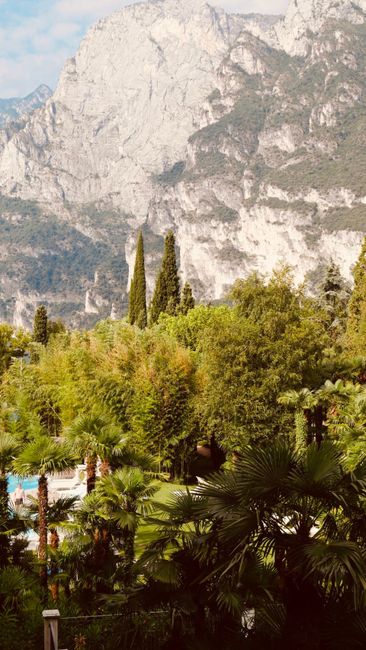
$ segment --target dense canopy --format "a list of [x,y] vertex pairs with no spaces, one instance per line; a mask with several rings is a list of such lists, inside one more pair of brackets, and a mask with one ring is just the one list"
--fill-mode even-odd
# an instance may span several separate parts
[[[362,339],[362,308],[364,276],[361,263],[356,269],[356,287],[347,321],[348,290],[333,263],[327,270],[316,297],[310,298],[305,288],[294,287],[289,269],[279,269],[268,281],[256,274],[234,284],[226,305],[195,305],[189,284],[172,310],[166,305],[148,326],[136,316],[137,290],[143,260],[140,241],[129,319],[101,321],[92,331],[68,331],[59,326],[47,329],[47,339],[37,335],[47,315],[43,310],[33,338],[4,325],[0,357],[1,379],[0,444],[0,648],[35,650],[42,641],[42,607],[58,608],[64,618],[75,613],[91,618],[61,624],[61,647],[115,650],[136,647],[143,649],[274,649],[325,650],[362,648],[366,641],[365,565],[366,549],[366,466],[365,445],[366,417],[365,358],[352,356],[355,342]],[[34,480],[38,485],[20,505],[8,500],[9,473]],[[56,492],[59,480],[73,487],[67,492]],[[37,540],[36,552],[28,547],[31,529]]]

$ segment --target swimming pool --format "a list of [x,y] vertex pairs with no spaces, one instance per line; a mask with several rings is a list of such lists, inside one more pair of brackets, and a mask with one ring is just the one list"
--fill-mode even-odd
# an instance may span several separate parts
[[37,489],[38,485],[38,477],[33,477],[22,479],[15,475],[8,475],[8,492],[9,494],[14,492],[19,482],[21,482],[24,490],[32,490]]

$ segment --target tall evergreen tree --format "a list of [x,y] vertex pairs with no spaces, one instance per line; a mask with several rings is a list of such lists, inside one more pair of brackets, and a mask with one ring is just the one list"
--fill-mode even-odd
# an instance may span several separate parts
[[130,324],[132,325],[135,323],[136,317],[135,310],[134,289],[134,281],[132,277],[130,288],[129,297],[129,304],[128,319]]
[[143,330],[147,325],[146,289],[146,280],[145,269],[143,236],[141,230],[138,239],[133,279],[131,285],[129,307],[129,320],[131,324],[136,324]]
[[34,320],[33,337],[35,342],[47,345],[48,339],[48,318],[46,306],[42,305],[36,309]]
[[162,265],[157,281],[151,307],[151,323],[157,322],[161,312],[167,312],[173,315],[176,313],[180,303],[180,289],[175,248],[175,238],[173,232],[169,231],[165,240],[165,247]]
[[350,287],[342,276],[338,264],[337,266],[332,259],[326,271],[319,288],[319,301],[320,305],[327,315],[327,324],[330,332],[333,338],[338,338],[344,334],[347,315],[347,308],[351,292]]
[[193,296],[192,289],[189,283],[190,282],[186,282],[183,289],[182,294],[180,308],[180,312],[185,315],[187,314],[189,310],[193,309],[195,306],[195,300]]
[[346,337],[346,344],[352,353],[366,355],[366,239],[365,237],[359,258],[353,272],[354,280],[354,289],[349,304]]

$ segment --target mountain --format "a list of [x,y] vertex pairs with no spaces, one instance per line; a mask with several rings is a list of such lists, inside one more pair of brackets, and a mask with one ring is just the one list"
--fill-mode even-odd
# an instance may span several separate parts
[[0,128],[2,128],[10,122],[19,120],[36,109],[40,107],[51,97],[52,93],[51,89],[46,85],[42,84],[35,91],[23,98],[18,98],[0,99]]
[[0,132],[0,240],[2,244],[0,316],[18,324],[29,322],[35,305],[42,300],[48,304],[53,317],[61,316],[72,325],[90,324],[100,317],[124,312],[137,232],[143,226],[146,241],[148,284],[151,291],[165,233],[171,226],[177,234],[182,278],[191,280],[198,298],[221,299],[230,283],[253,270],[269,273],[281,259],[294,266],[296,279],[315,281],[332,256],[348,278],[366,228],[366,192],[364,188],[366,115],[364,70],[366,61],[366,0],[336,2],[331,0],[292,0],[285,18],[230,15],[199,0],[156,0],[128,7],[99,22],[87,35],[75,57],[67,62],[54,95],[17,130]]

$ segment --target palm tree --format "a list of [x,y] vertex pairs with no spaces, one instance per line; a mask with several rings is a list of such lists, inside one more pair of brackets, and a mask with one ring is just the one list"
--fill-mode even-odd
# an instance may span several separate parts
[[68,577],[68,585],[72,584],[86,602],[90,605],[94,593],[111,593],[118,554],[111,547],[111,534],[116,525],[105,517],[102,497],[94,490],[86,496],[74,511],[72,522],[65,528],[70,530],[61,549],[61,560],[63,571]]
[[[58,599],[58,584],[55,578],[57,571],[57,562],[56,558],[60,540],[58,530],[62,526],[69,520],[70,513],[72,512],[79,497],[65,497],[58,499],[52,503],[49,503],[47,509],[47,520],[50,536],[51,565],[50,568],[51,584],[50,586],[52,598],[56,603]],[[28,520],[29,526],[38,531],[39,529],[39,503],[37,498],[29,496],[27,506],[23,513],[23,517]]]
[[[146,594],[146,600],[150,607],[164,607],[171,610],[174,620],[182,622],[179,627],[174,626],[168,648],[201,647],[242,647],[243,637],[243,613],[248,602],[254,602],[258,596],[257,592],[268,590],[273,579],[272,571],[253,554],[247,561],[240,583],[219,568],[227,558],[227,549],[217,538],[215,531],[217,524],[210,515],[206,515],[206,498],[197,494],[195,490],[187,488],[173,492],[168,501],[154,503],[154,515],[148,518],[149,523],[156,526],[155,540],[145,549],[137,563],[137,570],[145,575],[149,589]],[[240,641],[239,646],[233,643],[236,636]]]
[[230,576],[240,585],[248,562],[254,552],[271,565],[278,576],[276,592],[272,596],[283,614],[282,640],[286,647],[315,647],[310,643],[309,634],[318,639],[329,615],[328,604],[343,600],[355,612],[363,606],[364,590],[366,586],[365,543],[366,462],[364,458],[351,472],[347,471],[340,447],[324,441],[320,446],[313,444],[300,454],[280,443],[264,449],[247,448],[232,472],[218,473],[196,489],[196,494],[206,501],[203,515],[212,519],[212,534],[225,551],[213,574],[218,583],[226,576]]
[[0,433],[0,568],[7,564],[9,545],[9,537],[6,528],[6,523],[8,519],[9,506],[8,505],[9,500],[8,493],[8,483],[7,474],[11,469],[14,458],[20,448],[20,443],[14,436],[2,430]]
[[119,546],[118,536],[121,535],[122,547],[124,552],[125,566],[124,576],[126,585],[130,585],[132,578],[132,572],[135,556],[135,536],[140,520],[148,513],[150,506],[149,499],[154,495],[158,488],[158,483],[140,469],[135,467],[126,467],[118,470],[113,474],[102,478],[97,485],[97,495],[101,497],[103,505],[101,512],[106,521],[111,521],[116,524],[118,532],[114,539]]
[[28,443],[22,450],[14,462],[14,468],[17,473],[22,476],[39,476],[38,481],[38,507],[39,529],[39,546],[38,553],[40,565],[40,572],[41,584],[45,592],[47,591],[47,543],[48,523],[47,518],[49,505],[48,504],[48,482],[47,475],[59,472],[69,468],[75,464],[75,458],[71,456],[68,448],[63,444],[44,435],[40,436]]
[[115,453],[118,453],[118,446],[121,441],[121,434],[119,428],[115,426],[99,415],[90,414],[92,415],[82,415],[77,418],[67,432],[67,437],[75,453],[86,458],[87,474],[87,492],[89,495],[94,488],[96,481],[96,472],[98,456],[102,458],[101,474],[105,475],[109,473],[111,459]]
[[[304,450],[308,444],[312,442],[314,438],[314,433],[316,439],[321,439],[321,432],[318,430],[322,428],[322,411],[319,396],[316,391],[312,391],[307,388],[303,388],[297,391],[292,389],[286,392],[279,397],[278,402],[283,405],[290,406],[295,408],[295,448],[299,451]],[[319,411],[320,406],[320,423],[317,416]]]
[[313,392],[306,388],[304,388],[298,391],[294,390],[290,390],[280,396],[278,402],[283,405],[290,406],[295,408],[295,448],[300,451],[307,447],[309,435],[309,414],[316,405],[317,404],[317,400]]

